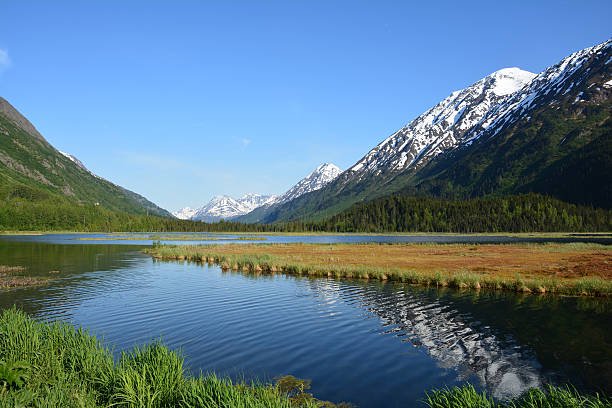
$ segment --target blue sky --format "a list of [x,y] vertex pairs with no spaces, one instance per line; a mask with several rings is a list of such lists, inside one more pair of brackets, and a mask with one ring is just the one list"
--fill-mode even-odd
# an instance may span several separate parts
[[501,68],[514,66],[537,73],[574,51],[604,41],[612,35],[612,1],[449,2],[367,1],[144,1],[35,2],[1,0],[0,5],[0,94],[26,115],[53,145],[76,156],[97,174],[141,194],[171,211],[185,205],[200,206],[217,194],[241,195],[247,192],[282,193],[323,162],[333,162],[345,170],[386,137],[451,93]]

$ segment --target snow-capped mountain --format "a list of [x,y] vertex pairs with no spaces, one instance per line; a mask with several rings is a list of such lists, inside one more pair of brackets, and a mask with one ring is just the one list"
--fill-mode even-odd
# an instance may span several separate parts
[[608,207],[612,201],[612,190],[610,186],[607,136],[612,115],[612,38],[602,43],[574,53],[537,75],[515,68],[502,69],[459,91],[455,92],[387,138],[329,184],[315,193],[300,197],[278,207],[258,222],[270,222],[317,218],[349,207],[353,204],[378,198],[389,194],[424,195],[455,198],[467,198],[490,194],[514,194],[528,192],[547,194],[569,202]]
[[186,220],[190,219],[195,215],[198,210],[187,206],[180,209],[171,213],[175,218]]
[[278,206],[289,203],[305,194],[319,190],[327,185],[337,178],[343,171],[335,165],[330,163],[324,163],[316,168],[316,169],[283,194],[272,199],[266,203],[251,211],[245,215],[238,217],[235,221],[246,222],[259,222],[265,219],[269,213],[273,211]]
[[[606,58],[612,50],[612,39],[603,43],[575,52],[554,65],[548,68],[531,80],[528,85],[511,94],[499,104],[489,111],[479,124],[470,132],[470,136],[461,142],[468,145],[485,134],[488,139],[518,121],[529,116],[529,112],[538,107],[548,104],[553,104],[573,90],[581,88],[598,67],[604,68],[612,62],[612,57]],[[574,103],[579,103],[584,92],[580,92]],[[581,69],[586,63],[594,63],[594,65]],[[599,86],[606,87],[606,83],[602,81]],[[598,65],[594,59],[601,59]]]
[[275,201],[278,197],[275,195],[261,195],[253,193],[247,193],[237,201],[240,203],[247,208],[249,208],[247,212],[252,210],[263,205],[265,205]]
[[493,108],[506,99],[508,95],[519,90],[532,81],[536,74],[514,68],[507,68],[495,72],[464,89],[453,92],[444,100],[383,141],[349,169],[349,178],[361,178],[365,173],[378,174],[384,171],[398,171],[422,166],[441,152],[455,145]]
[[189,219],[210,222],[218,221],[222,219],[229,220],[233,220],[249,222],[248,220],[242,218],[255,210],[265,211],[265,210],[288,202],[304,194],[320,189],[336,178],[342,171],[335,165],[330,163],[326,163],[319,166],[311,173],[300,181],[285,193],[279,196],[275,195],[263,195],[252,193],[248,193],[238,199],[227,196],[216,196],[209,203],[198,209],[193,209],[189,207],[182,208],[173,213],[175,217],[183,219]]
[[342,172],[340,168],[333,164],[329,163],[324,163],[316,168],[315,170],[306,177],[301,180],[294,186],[286,192],[269,203],[272,204],[281,204],[292,200],[304,194],[321,189],[323,187],[336,178]]
[[252,193],[248,193],[237,200],[228,196],[216,196],[206,205],[196,210],[190,219],[208,222],[214,222],[223,219],[228,220],[247,213],[262,205],[266,204],[270,201],[275,199],[277,196],[266,196]]

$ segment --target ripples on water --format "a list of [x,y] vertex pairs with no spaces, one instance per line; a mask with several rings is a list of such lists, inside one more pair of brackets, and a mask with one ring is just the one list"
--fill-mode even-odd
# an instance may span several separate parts
[[279,275],[257,277],[234,272],[223,272],[217,267],[197,264],[157,262],[139,253],[137,248],[106,245],[77,246],[13,243],[3,245],[0,241],[0,256],[17,264],[29,264],[37,271],[59,269],[63,273],[47,287],[0,293],[0,307],[8,307],[15,302],[31,314],[43,320],[66,319],[90,328],[119,350],[160,338],[172,348],[182,347],[189,368],[194,372],[212,370],[235,377],[270,379],[285,374],[311,379],[314,393],[321,398],[336,401],[352,401],[361,407],[413,405],[429,389],[469,381],[501,398],[518,394],[525,389],[546,383],[571,381],[582,389],[611,391],[611,335],[609,325],[611,314],[606,303],[589,303],[582,300],[517,295],[499,292],[466,292],[429,290],[395,283],[298,278]]

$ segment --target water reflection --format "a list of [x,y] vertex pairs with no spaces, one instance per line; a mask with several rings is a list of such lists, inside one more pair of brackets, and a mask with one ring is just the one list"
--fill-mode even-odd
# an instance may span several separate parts
[[460,380],[478,381],[489,393],[498,398],[515,396],[532,387],[540,387],[543,383],[562,384],[569,383],[587,391],[609,393],[612,388],[612,331],[608,321],[612,315],[612,302],[607,299],[522,295],[507,292],[473,291],[462,292],[449,289],[428,289],[393,283],[320,280],[311,280],[310,287],[323,304],[330,305],[340,300],[366,310],[381,321],[381,334],[391,335],[424,350],[437,361],[440,367],[456,370]]
[[533,353],[520,347],[513,338],[499,339],[491,328],[471,318],[439,300],[433,300],[421,291],[395,288],[395,290],[372,290],[368,286],[361,287],[359,291],[346,292],[343,283],[319,280],[311,282],[312,289],[329,304],[340,298],[366,310],[379,318],[382,326],[381,333],[393,335],[414,346],[424,348],[430,356],[437,360],[440,367],[457,370],[460,380],[478,380],[494,397],[503,398],[516,395],[532,387],[539,387],[542,383],[540,372],[541,367]]
[[40,319],[65,318],[104,334],[106,340],[119,350],[162,336],[169,346],[185,350],[187,366],[195,371],[212,370],[238,377],[245,375],[268,379],[286,373],[313,380],[313,391],[323,399],[354,402],[359,406],[407,406],[422,398],[424,390],[468,380],[498,397],[516,395],[527,388],[547,383],[559,384],[569,382],[586,391],[612,392],[612,341],[610,301],[530,295],[522,296],[506,292],[435,290],[389,282],[316,279],[223,272],[218,267],[186,262],[158,262],[138,252],[139,247],[118,245],[65,245],[0,240],[0,264],[25,265],[31,274],[48,274],[48,270],[61,270],[47,287],[0,292],[0,309],[16,304]]

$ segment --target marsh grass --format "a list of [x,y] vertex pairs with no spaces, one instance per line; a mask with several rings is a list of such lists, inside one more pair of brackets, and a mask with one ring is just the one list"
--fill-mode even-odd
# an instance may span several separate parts
[[173,352],[159,342],[138,347],[121,353],[116,362],[112,353],[96,336],[64,322],[40,323],[28,317],[25,313],[14,308],[3,311],[0,317],[0,359],[3,367],[13,368],[9,374],[18,379],[14,385],[4,387],[0,401],[0,408],[20,406],[57,407],[237,407],[287,408],[296,407],[314,408],[324,403],[311,397],[302,398],[298,403],[295,395],[289,395],[273,384],[234,382],[228,378],[221,378],[213,374],[193,376],[184,369],[182,352]]
[[[328,257],[334,252],[334,248],[352,247],[356,253],[360,251],[360,244],[271,244],[252,246],[242,246],[244,253],[240,253],[242,247],[229,245],[177,246],[158,243],[153,248],[143,250],[158,259],[215,263],[226,269],[232,269],[252,273],[275,273],[280,272],[291,275],[318,277],[368,279],[377,279],[383,281],[394,281],[426,286],[476,290],[509,290],[514,292],[540,294],[548,293],[578,296],[590,296],[603,297],[612,296],[612,280],[594,276],[575,277],[570,279],[562,279],[552,275],[535,276],[516,273],[510,277],[495,273],[495,262],[501,262],[492,258],[492,272],[481,273],[465,270],[423,270],[386,266],[386,260],[376,253],[376,248],[386,245],[361,245],[364,250],[373,248],[371,264],[367,265],[353,264],[342,264],[339,257]],[[565,250],[569,255],[573,254],[572,249],[604,250],[609,254],[611,248],[595,244],[577,245],[570,244],[570,248]],[[428,244],[416,244],[424,249],[425,256],[436,257],[436,249],[444,246]],[[467,245],[454,245],[465,253],[472,252],[478,254],[483,252],[477,246]],[[265,252],[271,248],[279,248],[292,256],[273,255]],[[524,245],[526,251],[539,247]],[[552,247],[545,246],[541,251],[548,252]],[[246,253],[251,251],[261,251],[258,253]]]
[[[219,377],[213,373],[193,376],[184,369],[182,352],[172,352],[159,341],[122,352],[116,360],[111,350],[103,345],[101,341],[87,331],[64,322],[43,323],[35,321],[13,307],[0,313],[0,408],[17,407],[90,407],[159,408],[163,407],[208,408],[278,408],[352,407],[346,403],[334,404],[316,399],[308,392],[310,382],[290,376],[276,378],[274,385],[258,382],[235,382],[226,377]],[[603,396],[584,396],[572,389],[548,387],[544,391],[533,389],[511,401],[496,402],[484,393],[478,394],[470,384],[460,387],[429,391],[421,404],[433,408],[565,408],[574,407],[595,408],[612,407],[612,401]]]
[[106,237],[102,237],[88,238],[89,237],[74,238],[71,240],[86,241],[145,241],[149,240],[166,241],[263,241],[268,239],[266,237],[258,236],[239,236],[235,238],[229,238],[225,235],[136,235],[114,234],[110,234]]
[[19,266],[12,266],[0,265],[0,273],[6,273],[23,272],[25,271],[25,267]]
[[467,384],[459,387],[441,389],[429,391],[423,401],[428,408],[608,408],[612,407],[612,399],[597,394],[593,396],[584,396],[571,387],[559,387],[547,386],[544,390],[536,389],[531,389],[517,398],[507,401],[496,401],[485,393],[478,393],[471,384]]
[[12,266],[0,265],[0,289],[7,289],[28,287],[44,285],[48,283],[50,279],[46,277],[27,276],[15,275],[20,273],[25,272],[26,268],[21,266]]

